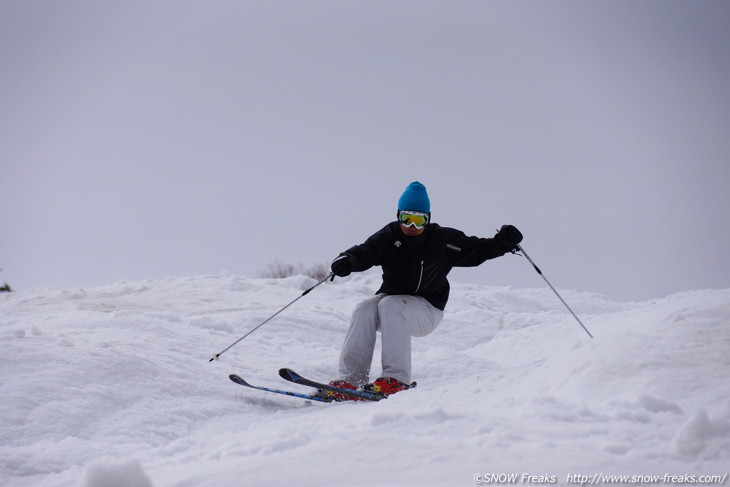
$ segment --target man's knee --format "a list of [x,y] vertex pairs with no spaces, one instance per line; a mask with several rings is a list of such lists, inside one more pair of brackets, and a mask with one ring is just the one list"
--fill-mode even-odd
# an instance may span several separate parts
[[410,298],[409,296],[399,295],[390,295],[381,299],[378,304],[378,309],[381,316],[386,316],[390,313],[395,312],[399,312],[407,306]]

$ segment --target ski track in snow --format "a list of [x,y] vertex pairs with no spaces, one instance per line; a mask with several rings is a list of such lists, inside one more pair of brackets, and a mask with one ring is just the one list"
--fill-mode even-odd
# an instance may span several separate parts
[[[379,275],[368,273],[322,285],[210,364],[207,360],[316,283],[303,276],[280,280],[252,279],[227,274],[120,283],[93,289],[43,289],[0,295],[0,486],[148,487],[330,485],[443,486],[474,485],[475,473],[550,474],[566,485],[568,474],[726,474],[730,468],[730,289],[690,291],[647,302],[621,303],[586,292],[560,291],[596,338],[591,340],[549,289],[516,289],[454,284],[443,322],[432,335],[413,341],[413,371],[419,387],[377,403],[320,404],[243,388],[228,380],[228,373],[237,373],[252,383],[306,392],[310,389],[281,381],[276,371],[285,365],[313,379],[335,378],[339,350],[353,307],[378,287]],[[373,367],[373,378],[379,374],[379,347]]]

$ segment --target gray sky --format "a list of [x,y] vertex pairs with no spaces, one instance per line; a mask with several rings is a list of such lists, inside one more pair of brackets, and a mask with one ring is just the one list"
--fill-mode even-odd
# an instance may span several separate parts
[[[0,222],[0,279],[19,289],[47,286],[92,286],[127,280],[227,272],[255,276],[273,261],[308,264],[327,262],[394,218],[398,196],[410,181],[419,180],[429,188],[434,221],[475,235],[491,236],[502,223],[514,223],[525,235],[524,246],[556,287],[602,293],[619,300],[642,300],[690,289],[729,286],[730,196],[730,2],[724,1],[375,1],[24,1],[0,0]],[[452,281],[541,288],[544,283],[522,258],[509,255],[478,268],[454,271]]]

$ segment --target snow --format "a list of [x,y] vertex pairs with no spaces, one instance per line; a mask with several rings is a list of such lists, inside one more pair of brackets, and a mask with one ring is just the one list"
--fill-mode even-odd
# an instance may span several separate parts
[[339,350],[353,306],[378,288],[379,275],[371,273],[323,284],[213,362],[208,359],[256,326],[316,282],[303,276],[279,280],[247,278],[228,274],[118,283],[93,289],[40,289],[0,295],[0,486],[162,487],[287,485],[418,486],[474,485],[476,474],[531,474],[566,485],[571,474],[726,475],[730,467],[730,289],[689,291],[648,302],[620,303],[588,292],[560,291],[595,337],[592,341],[549,289],[516,289],[452,283],[452,296],[443,322],[432,335],[413,341],[413,368],[418,387],[380,402],[321,404],[244,388],[228,380],[228,373],[237,373],[252,383],[309,391],[281,380],[276,371],[284,365],[313,378],[334,378]]

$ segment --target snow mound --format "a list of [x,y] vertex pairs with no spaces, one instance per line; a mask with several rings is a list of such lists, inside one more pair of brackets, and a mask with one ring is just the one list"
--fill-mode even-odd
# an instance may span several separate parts
[[81,483],[81,487],[152,487],[152,484],[147,476],[143,472],[140,463],[134,459],[126,462],[109,462],[101,461],[93,463],[87,467]]
[[276,370],[285,365],[314,378],[334,378],[339,350],[353,307],[377,288],[379,276],[369,273],[322,285],[212,363],[207,360],[287,304],[316,282],[308,278],[252,279],[228,274],[118,283],[94,289],[40,289],[0,296],[0,486],[181,487],[216,485],[370,485],[387,464],[388,478],[377,478],[377,485],[471,485],[478,473],[550,474],[565,484],[568,474],[726,474],[730,447],[730,289],[690,291],[647,302],[622,304],[588,292],[560,291],[595,337],[592,341],[548,289],[516,289],[454,284],[444,320],[433,334],[413,341],[413,371],[419,387],[377,403],[318,404],[243,388],[227,380],[228,373],[237,373],[253,383],[307,390],[280,380]]

